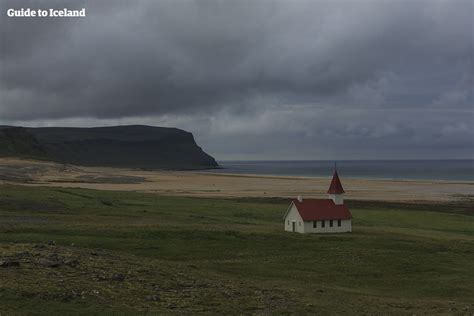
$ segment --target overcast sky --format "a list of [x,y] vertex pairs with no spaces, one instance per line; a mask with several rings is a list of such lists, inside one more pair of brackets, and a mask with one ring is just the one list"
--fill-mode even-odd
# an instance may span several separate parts
[[[474,158],[473,60],[474,24],[474,0],[342,1],[203,0],[137,1],[96,0],[92,1],[16,1],[0,0],[0,124],[32,126],[94,126],[136,124],[178,127],[192,132],[202,148],[218,159],[321,159]],[[87,18],[10,18],[5,15],[7,8],[86,8]]]

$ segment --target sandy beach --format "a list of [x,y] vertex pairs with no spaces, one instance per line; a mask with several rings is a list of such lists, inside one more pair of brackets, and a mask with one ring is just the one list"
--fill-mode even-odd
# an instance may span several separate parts
[[[215,197],[295,197],[299,195],[306,197],[324,197],[330,182],[329,178],[248,175],[218,174],[202,171],[154,171],[92,167],[82,167],[46,162],[8,158],[0,158],[0,183],[87,188],[94,189],[136,191],[168,195]],[[350,199],[396,201],[444,201],[464,199],[472,199],[474,195],[474,182],[468,181],[391,180],[371,179],[355,179],[345,178],[341,173],[341,177],[346,193],[346,198]]]

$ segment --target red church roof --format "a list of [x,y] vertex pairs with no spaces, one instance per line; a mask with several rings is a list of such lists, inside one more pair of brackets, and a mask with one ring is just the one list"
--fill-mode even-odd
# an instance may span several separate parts
[[335,168],[332,180],[329,188],[327,192],[329,194],[343,194],[344,192],[341,182],[338,176],[337,170]]
[[296,207],[300,215],[304,221],[327,220],[347,219],[351,219],[352,215],[346,205],[337,205],[330,199],[303,199],[301,202],[294,198],[292,201]]

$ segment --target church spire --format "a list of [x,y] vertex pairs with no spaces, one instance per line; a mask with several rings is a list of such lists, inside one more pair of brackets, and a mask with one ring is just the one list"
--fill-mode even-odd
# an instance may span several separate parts
[[334,172],[332,180],[329,188],[327,192],[329,194],[342,194],[344,193],[344,189],[343,188],[337,172],[337,170],[336,163],[334,167]]

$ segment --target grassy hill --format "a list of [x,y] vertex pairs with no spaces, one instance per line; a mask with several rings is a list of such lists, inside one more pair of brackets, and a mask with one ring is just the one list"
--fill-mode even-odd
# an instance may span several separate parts
[[0,186],[0,314],[124,313],[131,314],[154,312],[158,313],[265,314],[355,314],[472,314],[474,298],[474,216],[448,212],[451,204],[446,204],[442,212],[427,211],[425,207],[404,209],[391,204],[357,202],[352,211],[354,218],[353,233],[334,235],[302,235],[283,232],[282,216],[288,204],[283,200],[240,200],[170,197],[140,193],[15,186]]
[[32,128],[10,127],[0,126],[0,157],[4,156],[39,159],[79,165],[157,169],[203,169],[217,167],[216,161],[202,150],[196,143],[192,134],[179,129],[145,126],[123,126],[92,128]]

